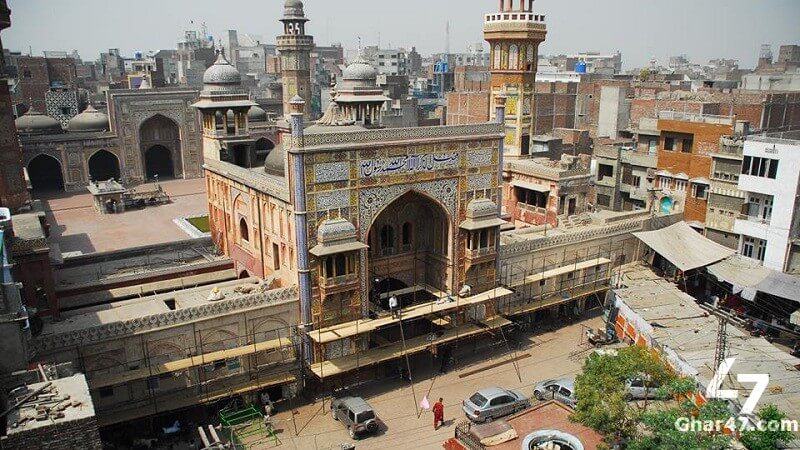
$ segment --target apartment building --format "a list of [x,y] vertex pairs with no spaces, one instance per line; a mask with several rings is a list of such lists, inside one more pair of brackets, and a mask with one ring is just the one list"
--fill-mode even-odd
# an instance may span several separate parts
[[744,142],[741,172],[738,181],[738,189],[744,192],[745,202],[740,215],[735,221],[734,231],[740,235],[739,250],[742,255],[763,261],[764,266],[777,270],[794,273],[800,272],[800,241],[798,237],[800,222],[800,132],[748,137]]
[[740,136],[723,136],[720,141],[719,151],[713,154],[710,175],[710,186],[707,204],[705,236],[711,240],[737,250],[739,246],[739,236],[734,230],[734,224],[742,209],[745,195],[738,187],[738,183],[742,165],[744,138]]

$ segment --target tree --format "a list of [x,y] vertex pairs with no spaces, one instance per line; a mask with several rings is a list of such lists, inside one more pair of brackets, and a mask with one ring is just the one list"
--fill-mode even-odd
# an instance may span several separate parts
[[638,423],[642,413],[647,410],[648,402],[641,404],[627,402],[628,392],[626,382],[634,378],[641,378],[648,392],[656,386],[667,385],[676,377],[653,351],[647,347],[635,345],[618,350],[616,354],[593,354],[586,360],[582,373],[575,378],[575,393],[578,400],[572,419],[607,435],[608,440],[614,442],[628,439],[636,435]]
[[639,80],[643,82],[647,81],[649,78],[651,74],[650,70],[648,68],[644,68],[640,70],[639,76]]
[[758,416],[761,421],[762,428],[757,427],[752,430],[743,432],[740,438],[741,442],[750,450],[769,450],[776,449],[778,442],[790,442],[794,437],[793,433],[787,429],[780,430],[780,424],[788,416],[773,405],[766,405],[760,409]]
[[726,403],[719,401],[708,402],[699,408],[689,400],[684,400],[679,406],[667,409],[646,412],[641,416],[642,432],[628,443],[626,450],[658,450],[667,449],[706,450],[724,450],[730,447],[731,437],[718,430],[705,430],[700,427],[690,427],[684,430],[679,427],[680,421],[693,418],[701,423],[725,423],[731,417]]

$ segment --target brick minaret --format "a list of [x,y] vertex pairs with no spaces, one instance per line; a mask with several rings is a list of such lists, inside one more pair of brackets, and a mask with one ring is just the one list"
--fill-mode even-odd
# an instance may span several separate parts
[[[0,207],[7,207],[13,211],[27,203],[30,199],[23,173],[22,153],[18,142],[12,109],[12,102],[8,86],[3,54],[2,41],[0,41]],[[5,0],[0,0],[0,31],[10,27],[10,11]]]
[[[533,132],[534,110],[534,89],[539,46],[546,38],[546,28],[543,15],[533,14],[533,0],[498,0],[500,8],[498,12],[485,14],[484,37],[491,47],[491,60],[490,64],[492,99],[502,92],[506,94],[505,139],[505,153],[510,156],[528,154],[530,150],[530,139]],[[490,113],[494,118],[495,108],[490,108]]]
[[[284,116],[288,122],[291,118],[291,99],[296,96],[308,99],[312,96],[310,68],[310,54],[314,46],[313,37],[305,34],[305,25],[309,20],[304,16],[303,3],[299,0],[286,0],[284,7],[284,17],[280,20],[284,25],[284,34],[277,37],[277,46],[281,56],[283,93],[283,104]],[[312,119],[309,115],[310,102],[306,102],[304,106],[304,117],[308,122]]]

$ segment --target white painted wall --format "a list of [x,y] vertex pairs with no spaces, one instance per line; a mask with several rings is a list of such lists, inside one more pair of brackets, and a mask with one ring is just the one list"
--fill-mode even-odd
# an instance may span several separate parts
[[[794,216],[798,213],[796,206],[800,177],[800,141],[794,141],[760,137],[750,137],[745,141],[743,155],[746,156],[779,159],[779,164],[776,179],[741,174],[737,186],[743,192],[773,195],[773,209],[770,222],[766,224],[737,218],[734,227],[736,233],[766,240],[767,244],[764,263],[766,267],[782,271],[785,267]],[[743,237],[740,237],[740,246],[741,251]]]

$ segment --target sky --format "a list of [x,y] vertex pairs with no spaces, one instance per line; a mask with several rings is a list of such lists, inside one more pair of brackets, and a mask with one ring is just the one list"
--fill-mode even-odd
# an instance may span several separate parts
[[[535,0],[534,12],[546,15],[548,34],[539,54],[566,54],[587,51],[606,53],[621,52],[625,69],[645,66],[653,56],[664,66],[671,55],[688,54],[693,62],[703,63],[718,57],[738,59],[742,68],[755,67],[761,44],[771,44],[776,57],[780,44],[800,44],[800,0]],[[41,56],[43,50],[78,50],[83,60],[93,60],[109,48],[121,48],[123,55],[174,48],[186,29],[199,29],[199,24],[205,21],[212,36],[226,36],[229,29],[261,37],[263,42],[274,43],[274,36],[281,34],[282,0],[9,0],[13,26],[2,34],[3,46],[8,49]],[[482,40],[483,14],[497,11],[499,0],[304,0],[306,15],[311,21],[306,29],[320,46],[340,41],[347,49],[357,49],[359,36],[365,46],[380,44],[383,48],[415,46],[422,55],[443,52],[446,45],[446,23],[450,22],[450,47],[452,52],[464,52]]]

